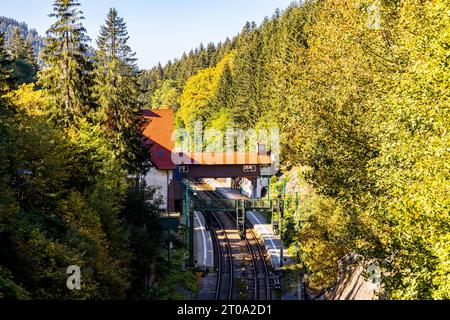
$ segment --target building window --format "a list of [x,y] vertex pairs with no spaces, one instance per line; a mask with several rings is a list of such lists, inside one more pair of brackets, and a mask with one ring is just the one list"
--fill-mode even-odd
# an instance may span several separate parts
[[158,152],[158,156],[159,158],[163,158],[164,157],[164,153],[165,152],[162,151]]
[[257,171],[256,169],[256,165],[245,165],[243,169],[244,172],[247,173],[253,173]]
[[266,176],[270,175],[270,166],[265,165],[261,165],[260,167],[260,171],[262,176]]
[[180,166],[179,168],[179,172],[182,173],[187,173],[189,172],[189,168],[186,166]]

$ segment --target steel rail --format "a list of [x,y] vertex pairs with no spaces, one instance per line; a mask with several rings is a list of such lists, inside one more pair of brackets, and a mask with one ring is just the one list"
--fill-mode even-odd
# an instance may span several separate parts
[[[255,283],[254,296],[255,300],[259,299],[260,287],[258,280],[258,274],[259,272],[257,266],[258,261],[261,262],[264,275],[264,279],[265,287],[264,289],[266,294],[265,297],[266,300],[271,300],[270,279],[269,270],[265,256],[261,245],[255,233],[252,229],[247,229],[252,235],[255,241],[259,257],[257,257],[252,246],[247,238],[245,239],[247,247],[252,257],[253,270]],[[202,190],[211,197],[217,199],[221,199],[219,195],[215,192],[210,190],[206,190]],[[236,219],[227,211],[227,215],[236,223]]]
[[[234,269],[232,253],[230,240],[229,239],[226,233],[226,231],[222,224],[217,217],[214,212],[210,212],[218,224],[223,233],[226,244],[226,248],[229,268],[229,277],[228,296],[228,300],[232,300],[233,296]],[[221,274],[223,274],[223,270],[222,269]],[[222,255],[223,258],[226,255]],[[217,238],[218,240],[218,237],[216,233]],[[219,290],[222,288],[218,288]],[[218,293],[215,294],[218,295]]]
[[[225,229],[214,213],[211,213],[215,219],[220,229],[224,236],[225,242],[225,247],[227,252],[225,253],[220,242],[218,233],[217,229],[211,226],[213,232],[212,233],[216,249],[218,265],[218,271],[216,283],[216,287],[215,300],[220,300],[220,294],[222,290],[222,279],[225,275],[223,268],[224,268],[225,263],[222,262],[228,260],[229,270],[229,282],[227,294],[227,299],[232,301],[233,293],[234,268],[231,248],[231,244],[227,235]],[[191,191],[189,191],[192,198],[200,198],[196,195]],[[201,213],[205,216],[205,212]]]

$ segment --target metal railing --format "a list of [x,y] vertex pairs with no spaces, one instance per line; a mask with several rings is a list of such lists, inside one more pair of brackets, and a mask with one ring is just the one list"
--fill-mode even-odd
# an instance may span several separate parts
[[191,201],[193,204],[193,209],[199,211],[235,211],[237,207],[244,208],[247,210],[270,210],[279,203],[275,200],[269,200],[265,199],[257,200],[242,200],[220,199],[192,199]]

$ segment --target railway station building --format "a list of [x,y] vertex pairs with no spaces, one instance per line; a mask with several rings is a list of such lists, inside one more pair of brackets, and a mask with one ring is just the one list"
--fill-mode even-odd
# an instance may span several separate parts
[[[149,150],[149,154],[152,167],[145,177],[147,184],[158,189],[157,194],[163,201],[160,209],[169,212],[181,212],[182,186],[182,181],[186,179],[197,179],[204,178],[225,179],[229,186],[240,190],[246,197],[257,199],[265,196],[268,183],[268,177],[274,174],[274,159],[272,154],[266,151],[265,145],[258,145],[256,152],[242,153],[237,152],[231,153],[210,152],[196,153],[180,153],[175,150],[174,133],[174,113],[171,109],[143,110],[143,115],[147,122],[143,131],[145,140]],[[172,159],[177,159],[176,165]]]

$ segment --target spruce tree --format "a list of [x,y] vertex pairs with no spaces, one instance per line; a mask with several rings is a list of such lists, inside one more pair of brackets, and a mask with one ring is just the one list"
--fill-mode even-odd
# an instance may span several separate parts
[[36,71],[38,69],[38,65],[35,53],[30,38],[27,38],[24,44],[23,57],[24,61],[25,61],[34,67]]
[[12,35],[10,39],[8,49],[9,55],[11,62],[10,67],[13,71],[13,79],[16,87],[24,83],[30,83],[35,81],[36,74],[38,69],[38,66],[31,43],[28,38],[25,42],[20,27],[15,27]]
[[5,93],[6,93],[10,86],[10,71],[8,70],[9,64],[9,58],[5,48],[4,33],[0,33],[0,98]]
[[203,69],[208,67],[207,54],[204,46],[203,43],[201,43],[197,51],[197,65],[199,69]]
[[45,47],[42,54],[45,67],[40,74],[40,83],[51,95],[55,97],[55,101],[60,104],[55,111],[57,120],[66,126],[74,124],[77,118],[85,116],[88,112],[90,107],[91,64],[87,56],[89,38],[82,24],[83,14],[79,9],[80,5],[77,0],[55,0],[53,7],[53,13],[49,16],[58,19],[47,32],[47,38]]
[[101,27],[100,35],[97,41],[98,49],[96,54],[94,95],[98,101],[100,108],[100,115],[101,121],[108,135],[113,142],[117,155],[122,161],[126,169],[130,171],[138,171],[147,158],[147,153],[142,149],[141,134],[142,118],[140,114],[140,104],[138,98],[138,87],[137,82],[138,70],[135,55],[127,43],[129,38],[125,21],[119,17],[116,9],[113,8],[109,11],[105,25]]
[[229,110],[233,103],[233,78],[231,69],[229,63],[225,64],[225,65],[220,78],[218,86],[213,103],[213,108],[215,112],[222,110]]
[[214,43],[210,42],[207,46],[206,51],[206,59],[208,67],[211,67],[217,64],[218,61],[215,60],[214,57],[215,59],[216,48]]
[[10,58],[13,61],[21,60],[25,60],[25,44],[21,30],[19,27],[14,27],[12,35],[9,41],[9,45],[8,49]]
[[[260,34],[258,30],[254,30],[254,25],[248,24],[245,28],[241,42],[241,47],[239,48],[235,63],[235,80],[233,84],[234,102],[231,112],[231,118],[234,124],[240,127],[245,128],[254,127],[259,116],[259,108],[261,100],[260,94],[261,92],[259,74],[259,65],[261,53],[261,45]],[[246,31],[249,28],[254,31]]]
[[106,24],[101,27],[100,34],[97,41],[98,49],[98,53],[103,56],[107,61],[118,60],[124,65],[130,67],[135,68],[136,64],[135,54],[128,45],[127,43],[129,39],[128,33],[124,19],[119,17],[116,8],[111,8],[108,13]]

